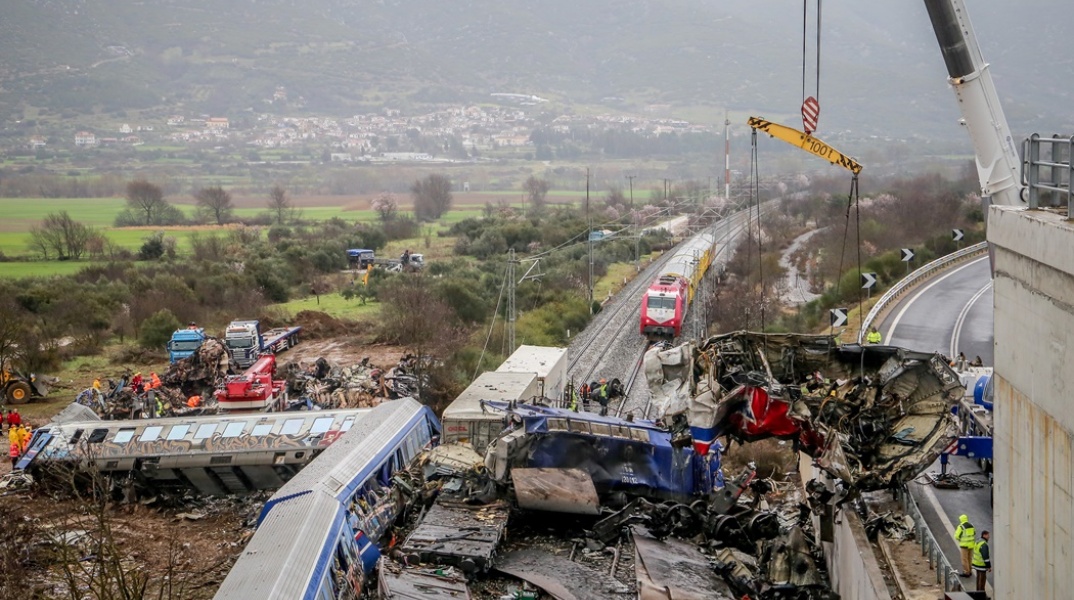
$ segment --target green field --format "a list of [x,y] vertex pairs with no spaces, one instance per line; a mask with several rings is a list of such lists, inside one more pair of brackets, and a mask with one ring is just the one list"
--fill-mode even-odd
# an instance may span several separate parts
[[42,277],[58,275],[71,275],[94,263],[86,261],[35,261],[31,262],[0,262],[0,278],[13,279],[31,277]]
[[352,320],[360,320],[378,314],[381,306],[379,303],[371,301],[363,305],[357,298],[348,300],[336,293],[321,295],[319,300],[314,296],[273,305],[270,308],[281,310],[292,317],[301,311],[308,310],[324,312],[334,317]]

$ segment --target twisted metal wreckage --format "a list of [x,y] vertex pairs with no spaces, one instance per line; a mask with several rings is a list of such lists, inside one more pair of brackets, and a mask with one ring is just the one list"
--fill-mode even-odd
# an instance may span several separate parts
[[[627,420],[535,404],[484,401],[483,409],[503,418],[504,429],[489,446],[448,469],[443,457],[432,461],[461,480],[444,483],[437,510],[425,511],[401,550],[416,561],[458,566],[472,579],[492,568],[521,577],[561,598],[594,598],[590,573],[568,578],[557,561],[515,551],[499,556],[511,512],[504,503],[507,499],[525,514],[572,513],[585,528],[585,547],[595,550],[622,545],[634,547],[634,584],[640,598],[731,598],[824,600],[835,597],[826,580],[810,516],[868,491],[899,486],[931,464],[957,433],[949,411],[963,392],[958,377],[940,356],[884,346],[839,345],[833,337],[736,332],[676,347],[658,346],[646,353],[645,368],[655,420]],[[788,440],[816,464],[818,477],[806,483],[805,499],[792,490],[772,509],[766,501],[777,484],[758,477],[752,466],[737,476],[724,478],[720,458],[734,440],[744,443],[769,438]],[[614,582],[608,582],[600,597],[618,597]]]

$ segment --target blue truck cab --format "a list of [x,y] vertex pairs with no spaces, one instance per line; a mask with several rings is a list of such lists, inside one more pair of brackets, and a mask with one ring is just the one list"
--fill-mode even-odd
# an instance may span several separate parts
[[201,346],[206,338],[205,331],[203,328],[192,327],[181,329],[175,331],[166,346],[169,354],[169,359],[172,364],[180,360],[192,356]]
[[374,264],[376,259],[374,250],[368,249],[347,249],[348,263],[351,269],[365,269]]

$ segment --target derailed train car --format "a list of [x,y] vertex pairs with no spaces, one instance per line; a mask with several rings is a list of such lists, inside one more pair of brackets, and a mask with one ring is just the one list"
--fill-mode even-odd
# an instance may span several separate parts
[[958,377],[941,356],[889,346],[840,345],[833,336],[738,332],[715,336],[696,346],[692,343],[669,349],[653,348],[647,353],[645,370],[654,404],[662,415],[687,415],[694,446],[701,453],[720,436],[743,442],[775,437],[792,441],[840,486],[840,490],[819,492],[840,501],[854,492],[888,488],[909,481],[935,460],[958,433],[951,412],[964,391]]
[[53,473],[74,469],[78,472],[92,472],[129,481],[146,488],[190,488],[211,495],[276,489],[282,486],[368,413],[370,409],[324,411],[229,414],[120,421],[82,420],[55,422],[39,429],[32,440],[29,452],[18,465],[46,478]]
[[359,597],[367,579],[381,555],[377,543],[390,528],[404,507],[405,493],[397,486],[392,485],[394,476],[411,465],[424,450],[437,443],[441,428],[432,411],[410,397],[380,404],[280,490],[263,507],[255,533],[215,595],[217,600],[258,598],[268,600],[300,599],[311,600]]
[[486,465],[494,478],[502,480],[514,469],[545,469],[576,470],[587,475],[602,503],[624,504],[632,497],[686,501],[697,498],[723,487],[718,446],[699,454],[688,445],[676,444],[672,432],[650,421],[632,421],[557,408],[489,401],[481,403],[496,412],[505,414],[506,431],[495,440],[486,456]]

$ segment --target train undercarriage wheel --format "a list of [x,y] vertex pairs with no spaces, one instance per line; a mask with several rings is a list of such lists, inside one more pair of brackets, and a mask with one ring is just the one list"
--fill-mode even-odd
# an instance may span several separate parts
[[31,390],[29,384],[20,381],[10,384],[6,391],[7,400],[12,404],[22,404],[29,401],[31,394]]

